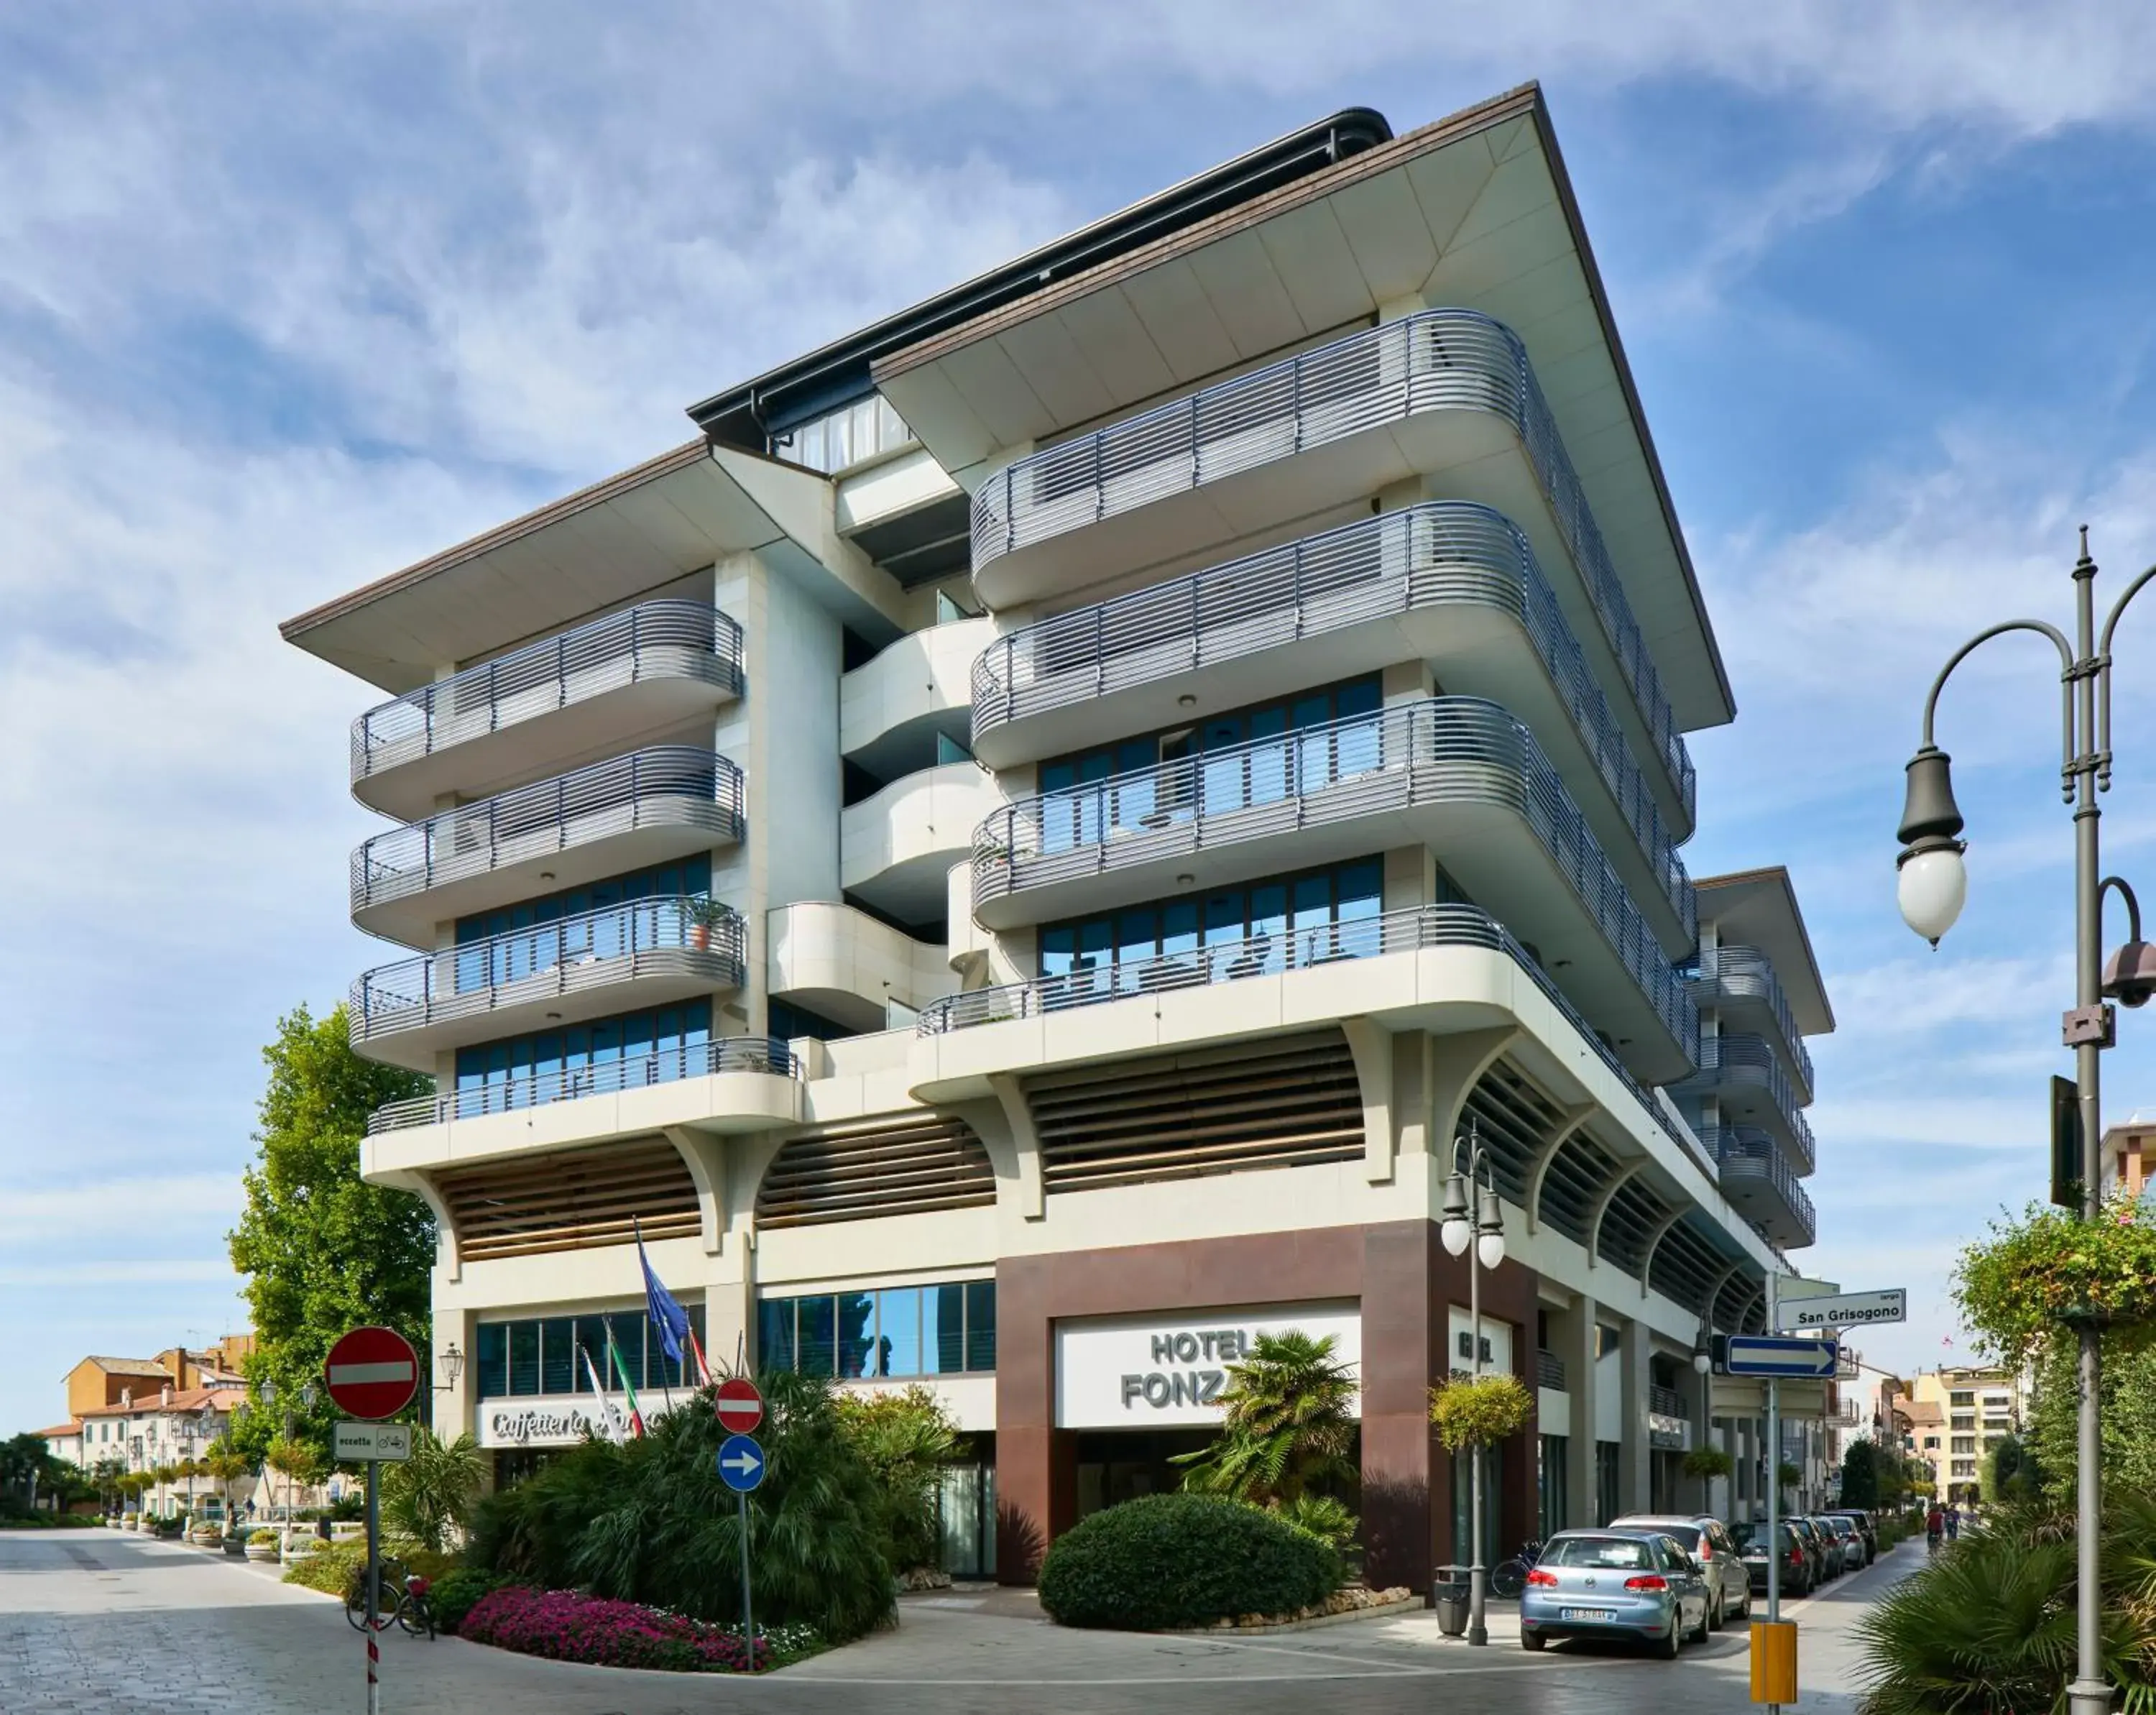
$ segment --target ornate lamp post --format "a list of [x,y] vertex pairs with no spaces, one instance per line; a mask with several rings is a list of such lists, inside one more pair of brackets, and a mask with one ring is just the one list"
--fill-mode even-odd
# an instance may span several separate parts
[[[1482,1370],[1479,1277],[1481,1268],[1496,1269],[1505,1255],[1501,1206],[1475,1120],[1471,1117],[1469,1133],[1454,1140],[1452,1168],[1443,1191],[1440,1240],[1450,1255],[1470,1255],[1471,1374],[1479,1381]],[[1470,1608],[1467,1642],[1484,1646],[1489,1641],[1486,1621],[1486,1574],[1484,1554],[1484,1448],[1478,1444],[1471,1449],[1471,1538]],[[1468,1163],[1464,1177],[1460,1167],[1463,1153]]]
[[[2115,1014],[2107,999],[2139,1007],[2156,994],[2156,950],[2141,942],[2138,905],[2123,881],[2102,876],[2099,859],[2097,794],[2111,786],[2112,644],[2116,627],[2127,605],[2156,575],[2153,566],[2130,583],[2097,629],[2094,586],[2098,567],[2088,556],[2087,527],[2082,527],[2080,556],[2073,568],[2076,630],[2073,639],[2045,620],[2017,619],[1982,630],[1953,654],[1936,679],[1924,703],[1920,747],[1907,767],[1907,798],[1898,836],[1905,845],[1898,860],[1897,900],[1906,922],[1934,946],[1954,923],[1966,899],[1964,820],[1952,794],[1948,756],[1934,743],[1935,706],[1949,675],[1980,644],[2012,631],[2029,631],[2047,637],[2058,651],[2061,670],[2061,790],[2076,829],[2076,1005],[2063,1014],[2063,1042],[2076,1051],[2077,1097],[2082,1131],[2081,1219],[2097,1219],[2101,1196],[2100,1053],[2115,1040]],[[2105,1715],[2112,1697],[2102,1672],[2098,1551],[2100,1492],[2100,1332],[2086,1324],[2079,1328],[2077,1672],[2067,1692],[2073,1715]],[[2118,887],[2129,906],[2131,940],[2105,964],[2101,914],[2104,893]]]

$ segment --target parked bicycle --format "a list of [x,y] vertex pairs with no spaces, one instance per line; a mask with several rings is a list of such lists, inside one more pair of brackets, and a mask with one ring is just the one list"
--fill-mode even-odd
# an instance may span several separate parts
[[1517,1599],[1524,1589],[1528,1572],[1538,1561],[1543,1545],[1540,1539],[1531,1539],[1522,1545],[1516,1555],[1500,1563],[1489,1574],[1489,1588],[1491,1594],[1504,1599]]
[[[385,1631],[393,1624],[401,1626],[408,1635],[434,1639],[436,1628],[429,1597],[429,1580],[412,1574],[400,1563],[385,1557],[381,1563],[380,1602],[373,1629]],[[368,1630],[367,1581],[363,1569],[346,1598],[346,1616],[354,1630]]]

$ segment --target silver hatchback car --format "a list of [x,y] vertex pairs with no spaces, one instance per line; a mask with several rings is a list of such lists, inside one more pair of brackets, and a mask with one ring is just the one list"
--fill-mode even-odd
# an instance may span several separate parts
[[1527,1577],[1521,1599],[1522,1642],[1527,1650],[1541,1650],[1550,1640],[1594,1635],[1628,1636],[1646,1643],[1667,1659],[1676,1659],[1686,1639],[1707,1639],[1711,1598],[1706,1576],[1697,1563],[1672,1538],[1650,1530],[1608,1528],[1560,1532],[1548,1541]]

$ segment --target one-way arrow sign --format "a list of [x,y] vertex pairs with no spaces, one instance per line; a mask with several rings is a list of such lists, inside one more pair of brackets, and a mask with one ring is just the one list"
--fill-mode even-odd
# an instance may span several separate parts
[[758,1443],[744,1434],[728,1436],[721,1446],[717,1457],[717,1471],[722,1481],[732,1489],[742,1493],[757,1487],[762,1479],[766,1461]]
[[1835,1376],[1838,1360],[1838,1342],[1789,1337],[1732,1335],[1727,1340],[1726,1372],[1732,1375],[1791,1379],[1827,1379]]

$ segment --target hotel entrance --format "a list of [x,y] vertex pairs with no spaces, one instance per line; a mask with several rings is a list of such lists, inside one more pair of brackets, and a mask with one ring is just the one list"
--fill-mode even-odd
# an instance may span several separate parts
[[1194,1427],[1177,1429],[1085,1431],[1075,1436],[1076,1485],[1075,1517],[1081,1519],[1105,1508],[1142,1496],[1180,1491],[1185,1467],[1173,1462],[1177,1456],[1200,1452],[1214,1442],[1214,1430]]

